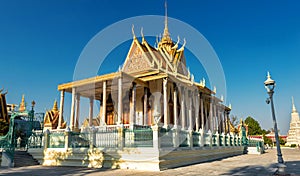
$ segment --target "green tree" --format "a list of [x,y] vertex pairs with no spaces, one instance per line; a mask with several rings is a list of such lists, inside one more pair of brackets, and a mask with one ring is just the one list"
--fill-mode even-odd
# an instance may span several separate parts
[[279,136],[279,141],[280,145],[285,145],[286,142]]
[[272,131],[268,130],[262,129],[262,133],[263,135],[268,134]]
[[245,122],[248,126],[248,134],[251,135],[258,135],[262,134],[263,131],[262,130],[258,121],[257,121],[253,118],[249,116],[245,119]]
[[264,133],[263,136],[264,143],[269,145],[269,146],[273,145],[272,142],[272,140],[266,137]]

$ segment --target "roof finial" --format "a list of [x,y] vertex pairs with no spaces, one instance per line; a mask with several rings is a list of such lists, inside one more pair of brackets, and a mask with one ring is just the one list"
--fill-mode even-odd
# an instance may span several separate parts
[[19,111],[22,112],[26,110],[25,100],[24,95],[23,93],[22,98],[19,108]]
[[57,99],[56,101],[55,99],[53,106],[52,111],[58,111]]
[[164,30],[163,37],[164,38],[168,40],[170,40],[170,37],[168,29],[168,21],[167,6],[167,0],[165,0],[165,26]]
[[165,0],[165,29],[168,29],[168,21],[167,8],[167,0]]
[[134,39],[136,39],[135,33],[134,30],[134,24],[132,24],[132,34]]
[[142,39],[142,43],[146,41],[145,40],[143,32],[143,27],[141,27],[141,33]]
[[292,95],[292,111],[293,113],[297,112],[294,102],[294,99]]

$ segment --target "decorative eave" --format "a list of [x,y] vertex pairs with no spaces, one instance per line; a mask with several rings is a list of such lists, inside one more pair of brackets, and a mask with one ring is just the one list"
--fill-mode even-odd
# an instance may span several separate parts
[[223,105],[225,106],[225,111],[231,111],[231,108],[228,106]]
[[220,103],[224,101],[219,98],[215,96],[212,96],[215,102],[216,101],[218,103]]
[[168,77],[169,76],[165,73],[158,73],[160,74],[145,76],[147,77],[140,78],[141,80],[146,82],[150,81],[164,78]]
[[72,92],[72,88],[80,87],[84,87],[84,86],[97,88],[97,85],[95,84],[101,83],[104,81],[112,80],[117,78],[122,77],[125,79],[131,80],[136,83],[145,87],[148,87],[148,84],[139,78],[132,76],[121,71],[118,72],[112,73],[111,73],[86,79],[75,81],[58,85],[58,90],[60,91],[64,90],[67,92]]
[[58,85],[58,89],[59,91],[64,90],[68,92],[72,92],[73,91],[68,89],[72,89],[73,87],[77,87],[89,84],[93,84],[97,82],[103,82],[101,81],[111,80],[115,78],[120,76],[120,72],[114,72],[116,73],[111,73],[99,76],[97,76],[90,78],[85,79],[71,82]]

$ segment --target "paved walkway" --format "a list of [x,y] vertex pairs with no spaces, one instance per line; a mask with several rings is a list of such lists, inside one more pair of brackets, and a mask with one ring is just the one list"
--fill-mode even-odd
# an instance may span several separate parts
[[[45,176],[49,175],[50,176],[62,175],[66,176],[70,175],[78,175],[99,176],[97,175],[106,176],[111,176],[115,175],[120,176],[126,176],[155,175],[166,176],[170,175],[174,176],[193,175],[236,175],[259,175],[263,176],[270,175],[274,175],[276,168],[277,157],[275,148],[266,151],[266,153],[262,155],[244,155],[233,157],[223,159],[211,162],[198,164],[172,169],[167,170],[159,172],[136,171],[128,170],[116,170],[94,169],[75,167],[53,167],[35,166],[16,168],[0,168],[0,175],[6,175],[10,176],[15,175],[38,176],[42,175]],[[300,150],[294,149],[283,148],[282,151],[284,160],[287,167],[286,171],[286,175],[300,175]]]

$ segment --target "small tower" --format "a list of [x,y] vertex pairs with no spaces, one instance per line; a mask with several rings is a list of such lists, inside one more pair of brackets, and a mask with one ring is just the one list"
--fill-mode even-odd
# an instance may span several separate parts
[[294,99],[292,96],[292,108],[291,119],[291,123],[294,122],[300,121],[299,120],[299,113],[298,113],[294,103]]
[[[54,107],[50,110],[46,111],[44,118],[44,130],[48,129],[50,130],[57,129],[59,124],[59,112],[57,102],[55,99],[53,106]],[[62,129],[66,128],[66,121],[65,123],[62,116],[61,122],[62,122],[60,129]]]
[[19,110],[20,112],[24,112],[26,109],[25,101],[24,94],[22,96],[21,104],[20,102]]
[[289,146],[293,144],[299,145],[300,143],[300,126],[299,113],[298,113],[294,103],[294,99],[292,96],[292,111],[291,115],[290,128],[288,132],[287,141],[286,145]]
[[58,110],[57,100],[55,100],[53,106],[52,111],[57,112]]

